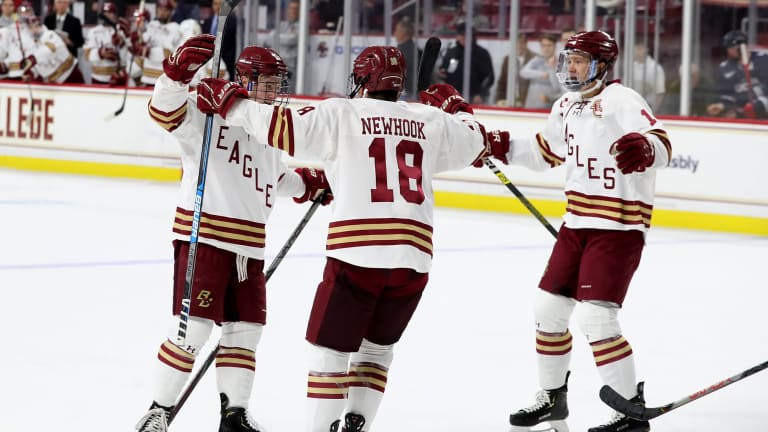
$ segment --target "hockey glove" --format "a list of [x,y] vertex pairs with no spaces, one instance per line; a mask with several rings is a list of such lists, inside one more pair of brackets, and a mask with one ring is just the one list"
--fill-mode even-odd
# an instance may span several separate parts
[[635,172],[643,172],[654,163],[655,157],[655,152],[653,146],[644,135],[636,132],[631,132],[623,136],[613,143],[610,150],[611,155],[613,155],[620,171],[624,174],[629,174]]
[[30,55],[21,61],[22,76],[22,80],[26,82],[37,80],[40,78],[37,73],[33,68],[38,63],[34,55]]
[[204,34],[191,37],[178,47],[175,52],[163,61],[163,70],[168,77],[175,81],[187,84],[191,81],[198,69],[203,66],[206,62],[212,58],[214,49],[215,39],[214,35]]
[[102,47],[98,49],[98,54],[101,59],[109,60],[114,61],[118,61],[119,55],[116,49],[111,47]]
[[[509,162],[507,158],[507,154],[510,149],[510,136],[508,131],[493,130],[486,134],[487,144],[486,152],[482,157],[493,157],[507,165]],[[480,158],[472,165],[479,168],[484,166],[482,158]]]
[[431,85],[428,89],[419,93],[420,102],[424,104],[437,107],[443,111],[450,114],[454,114],[459,111],[461,111],[473,114],[473,110],[457,90],[449,84],[444,84],[440,83]]
[[200,111],[206,114],[218,114],[225,118],[227,113],[237,99],[243,99],[248,98],[248,91],[237,83],[215,78],[203,78],[197,87],[197,106]]
[[295,171],[302,179],[305,185],[305,192],[302,196],[293,198],[296,203],[303,203],[311,200],[315,200],[325,190],[329,191],[324,196],[321,202],[322,205],[327,205],[332,201],[333,197],[330,187],[324,172],[322,169],[308,168],[297,168]]
[[1,61],[0,62],[0,76],[7,74],[9,70],[8,67],[5,62]]
[[115,31],[112,36],[111,38],[111,42],[116,48],[120,48],[124,46],[125,42],[123,38],[119,33],[119,32]]
[[112,86],[122,86],[126,84],[128,77],[126,72],[124,69],[120,69],[114,73],[110,76],[109,85]]

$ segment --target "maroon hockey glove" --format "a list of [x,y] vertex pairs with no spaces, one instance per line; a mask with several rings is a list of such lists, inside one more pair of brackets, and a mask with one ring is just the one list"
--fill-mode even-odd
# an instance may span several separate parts
[[428,89],[419,93],[420,102],[424,104],[437,107],[447,113],[454,114],[459,111],[467,112],[473,115],[473,110],[456,89],[449,84],[440,84],[432,84]]
[[[510,136],[508,131],[493,130],[486,134],[487,144],[486,152],[482,157],[493,157],[500,161],[506,165],[509,163],[507,157],[510,147]],[[473,165],[474,166],[480,168],[485,165],[480,157]]]
[[4,75],[9,72],[7,71],[9,70],[7,65],[2,61],[0,61],[0,75]]
[[239,84],[222,79],[208,78],[203,78],[197,87],[197,106],[200,111],[206,114],[219,114],[224,118],[234,102],[238,99],[244,98],[248,98],[248,91]]
[[163,70],[168,77],[175,81],[187,84],[191,81],[198,69],[203,66],[206,62],[212,58],[213,54],[215,39],[214,35],[204,34],[191,37],[178,47],[177,50],[163,61]]
[[124,46],[125,42],[123,38],[120,35],[118,31],[114,32],[111,38],[111,43],[117,48]]
[[117,26],[120,31],[125,35],[129,35],[131,32],[131,23],[127,18],[121,17],[117,19]]
[[38,75],[33,69],[37,62],[37,61],[34,55],[30,55],[21,61],[22,76],[22,80],[26,82],[37,80],[39,79]]
[[315,200],[325,190],[329,191],[324,196],[321,202],[322,205],[327,205],[332,201],[333,195],[330,190],[330,186],[323,170],[322,169],[308,168],[297,168],[295,171],[302,179],[306,187],[305,192],[301,197],[295,197],[293,198],[296,203],[303,203],[310,200]]
[[611,147],[610,152],[614,157],[620,171],[624,174],[629,174],[635,172],[643,172],[646,168],[651,166],[655,159],[655,152],[653,146],[644,135],[636,132],[631,132],[618,139]]
[[126,84],[128,79],[126,71],[121,69],[114,73],[110,76],[109,85],[112,86],[122,86]]
[[116,61],[118,60],[119,56],[119,55],[116,49],[111,47],[103,47],[103,46],[98,50],[98,54],[101,59]]

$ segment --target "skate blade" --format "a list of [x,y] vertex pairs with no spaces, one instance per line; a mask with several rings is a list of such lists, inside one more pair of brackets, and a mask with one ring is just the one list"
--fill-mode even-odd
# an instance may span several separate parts
[[566,421],[562,420],[556,420],[558,421],[544,422],[532,427],[511,426],[510,432],[570,432]]

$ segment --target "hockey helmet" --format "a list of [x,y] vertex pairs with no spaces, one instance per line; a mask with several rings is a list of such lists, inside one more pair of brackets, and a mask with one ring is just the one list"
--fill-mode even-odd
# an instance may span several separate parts
[[102,7],[102,14],[111,13],[117,14],[117,7],[115,3],[110,1],[108,2],[104,2],[104,3]]
[[356,58],[353,65],[353,70],[350,76],[350,98],[361,88],[368,92],[391,91],[398,92],[402,90],[406,74],[406,63],[402,52],[395,47],[383,46],[371,46],[364,49]]
[[147,22],[151,20],[151,16],[150,12],[146,9],[140,10],[141,9],[136,9],[133,13],[132,15],[134,19],[134,20],[138,20],[140,18],[145,22]]
[[[247,46],[241,52],[235,65],[237,82],[248,90],[250,95],[259,102],[283,104],[288,102],[288,68],[280,55],[272,49],[258,46]],[[279,78],[274,88],[260,89],[255,88],[260,84],[259,77],[275,77]],[[257,91],[265,92],[259,96],[254,96]]]
[[18,6],[16,10],[17,14],[21,16],[35,15],[35,13],[34,9],[32,5],[29,1],[22,1]]
[[747,44],[747,38],[745,34],[741,31],[737,30],[733,30],[726,33],[723,37],[722,42],[723,46],[727,48],[743,44]]
[[[558,79],[563,87],[571,91],[581,90],[587,85],[596,81],[602,81],[615,62],[618,56],[618,46],[615,40],[608,34],[602,31],[579,32],[567,40],[563,50],[560,54],[556,72]],[[588,67],[585,76],[577,77],[568,72],[569,56],[578,55],[584,57],[588,62]],[[604,63],[605,67],[601,70],[598,63]]]

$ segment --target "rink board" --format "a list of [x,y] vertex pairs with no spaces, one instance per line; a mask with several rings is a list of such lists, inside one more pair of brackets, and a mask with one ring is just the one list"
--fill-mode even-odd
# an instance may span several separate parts
[[[177,182],[181,175],[177,144],[174,138],[151,121],[146,112],[151,90],[130,89],[127,94],[125,109],[117,118],[112,116],[123,100],[124,90],[78,86],[61,87],[0,83],[0,166],[19,169]],[[768,173],[760,167],[768,158],[768,124],[718,122],[672,119],[663,119],[672,140],[673,152],[671,167],[658,172],[657,195],[652,224],[661,226],[768,235]],[[523,213],[528,212],[488,169],[468,168],[457,172],[441,175],[435,184],[436,202],[440,206],[498,212]],[[503,170],[507,176],[554,225],[564,212],[565,202],[562,191],[564,172],[561,168],[535,173],[523,167],[504,166]],[[503,128],[518,136],[534,133],[543,126],[546,115],[505,109],[477,109],[476,116],[488,129]],[[302,106],[318,99],[294,99],[291,105]]]

